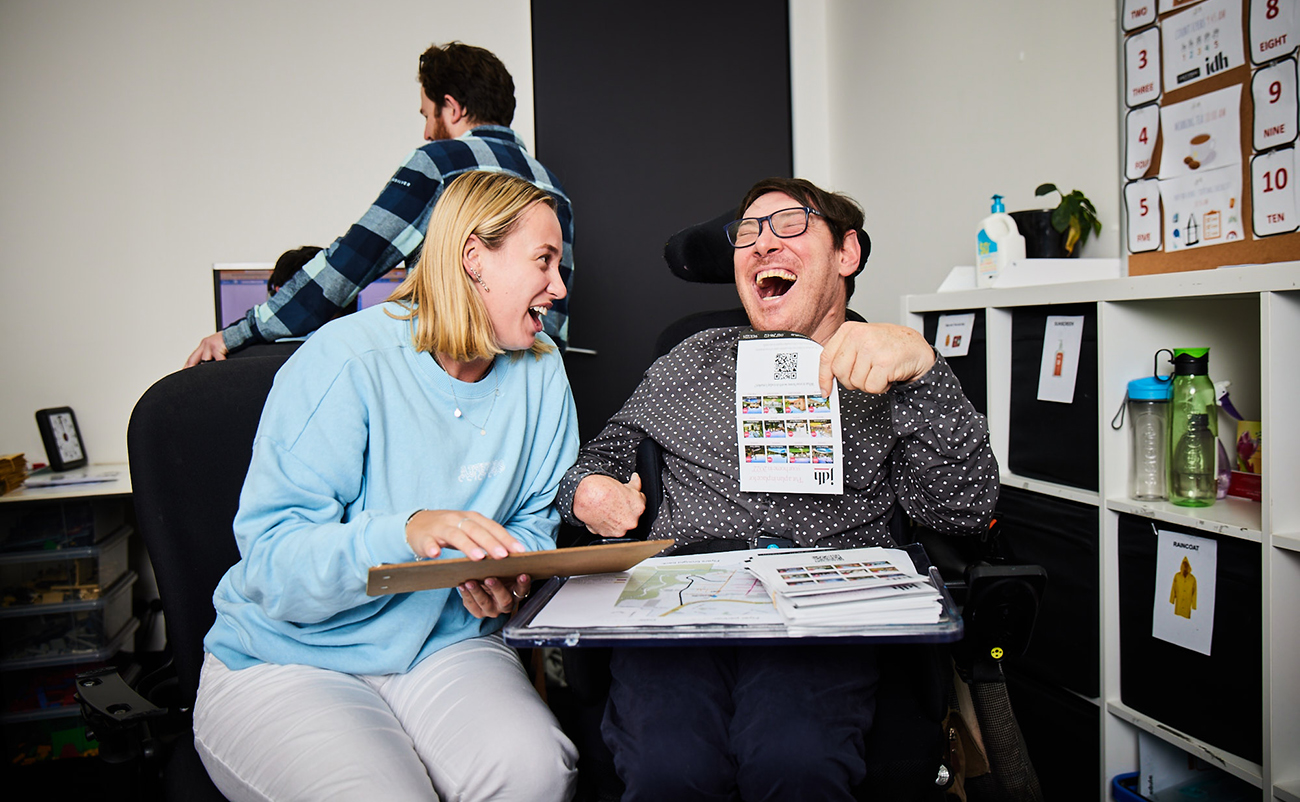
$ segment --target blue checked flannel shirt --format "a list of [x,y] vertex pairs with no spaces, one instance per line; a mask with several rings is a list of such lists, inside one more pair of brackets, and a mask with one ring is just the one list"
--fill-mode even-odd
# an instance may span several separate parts
[[[415,266],[433,208],[445,187],[460,173],[476,170],[509,172],[530,181],[556,198],[564,245],[559,272],[567,287],[571,287],[573,267],[573,220],[571,204],[556,176],[528,153],[523,143],[511,129],[487,124],[476,128],[456,139],[433,141],[414,151],[395,173],[372,206],[345,234],[316,256],[269,300],[252,308],[245,317],[221,331],[229,352],[248,345],[307,335],[331,319],[366,286],[402,262]],[[568,340],[567,298],[558,300],[544,320],[545,331],[563,348]]]

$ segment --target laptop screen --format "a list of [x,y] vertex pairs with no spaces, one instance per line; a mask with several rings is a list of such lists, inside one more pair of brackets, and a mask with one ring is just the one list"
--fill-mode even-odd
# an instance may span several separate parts
[[[221,330],[243,318],[252,307],[267,300],[267,283],[275,266],[271,263],[218,263],[213,266],[215,313],[217,329]],[[363,289],[358,297],[358,310],[383,303],[406,277],[407,271],[403,266],[393,269]]]

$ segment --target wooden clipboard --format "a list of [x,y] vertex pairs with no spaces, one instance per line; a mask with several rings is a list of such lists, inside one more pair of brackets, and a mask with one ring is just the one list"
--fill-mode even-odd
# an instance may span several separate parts
[[440,588],[451,588],[469,580],[481,580],[490,577],[511,577],[526,573],[535,581],[557,576],[570,576],[623,571],[673,545],[673,539],[645,540],[520,553],[499,559],[472,560],[468,558],[420,561],[377,566],[369,570],[366,595],[375,596]]

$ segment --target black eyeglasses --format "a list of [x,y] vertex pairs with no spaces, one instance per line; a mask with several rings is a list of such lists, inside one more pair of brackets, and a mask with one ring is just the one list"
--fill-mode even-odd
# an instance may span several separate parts
[[802,235],[807,229],[810,215],[823,216],[818,212],[808,207],[795,207],[776,211],[766,217],[750,218],[742,218],[728,223],[724,228],[728,239],[735,248],[744,248],[753,245],[760,235],[763,223],[766,221],[772,234],[780,238],[790,238]]

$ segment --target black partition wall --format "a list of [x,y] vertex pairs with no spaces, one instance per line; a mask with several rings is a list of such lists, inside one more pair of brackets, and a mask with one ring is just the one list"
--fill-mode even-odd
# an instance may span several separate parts
[[557,173],[571,197],[575,214],[575,278],[571,302],[570,342],[575,348],[596,350],[595,356],[571,352],[565,360],[578,408],[583,440],[590,439],[631,393],[651,359],[655,336],[669,323],[690,312],[739,306],[732,285],[690,285],[670,275],[661,257],[664,240],[683,227],[717,215],[736,204],[747,188],[762,177],[792,174],[790,71],[787,3],[783,0],[706,3],[684,0],[661,0],[651,3],[616,3],[605,0],[535,0],[531,3],[537,152],[544,164]]

